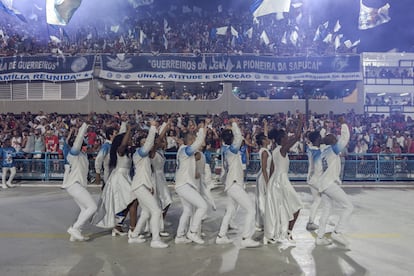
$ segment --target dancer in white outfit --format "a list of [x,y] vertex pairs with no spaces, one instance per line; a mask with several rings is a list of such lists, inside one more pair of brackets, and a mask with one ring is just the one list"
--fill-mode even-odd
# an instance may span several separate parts
[[[181,145],[177,153],[177,166],[175,188],[178,195],[182,203],[183,212],[180,218],[176,236],[175,243],[188,243],[192,241],[198,244],[204,244],[204,240],[197,234],[200,228],[201,222],[207,211],[207,204],[200,194],[197,190],[196,167],[195,153],[197,152],[204,142],[205,136],[204,124],[201,123],[196,137],[188,132],[184,138],[184,144]],[[187,226],[192,215],[193,214],[190,226],[186,235]],[[209,124],[210,120],[206,119],[205,125]],[[194,215],[193,212],[193,208],[195,208]]]
[[118,135],[114,138],[111,146],[109,166],[112,171],[105,186],[104,187],[99,204],[98,212],[94,215],[93,222],[99,227],[108,228],[112,228],[112,235],[127,235],[122,231],[122,227],[118,223],[117,214],[125,210],[130,216],[130,229],[134,229],[137,221],[137,209],[138,203],[135,199],[131,191],[131,180],[130,173],[132,162],[130,155],[128,152],[128,147],[131,141],[131,129],[128,125],[126,132]]
[[256,136],[256,140],[260,148],[259,152],[260,162],[260,171],[257,177],[256,188],[256,229],[262,231],[264,226],[265,209],[266,199],[266,193],[269,181],[270,176],[274,169],[272,166],[272,157],[271,153],[268,148],[271,142],[264,133],[260,133]]
[[[316,214],[319,207],[321,203],[321,195],[318,190],[311,185],[309,185],[310,190],[313,198],[313,201],[310,207],[309,215],[309,219],[307,224],[306,226],[306,230],[311,231],[317,230],[319,227],[315,222]],[[315,150],[319,152],[319,145],[315,146],[311,143],[309,143],[307,149],[308,161],[309,163],[308,168],[307,181],[308,185],[312,180],[312,178],[314,174],[313,158],[313,154],[312,154]],[[319,132],[315,131],[311,133],[309,133],[308,137],[310,140],[309,136],[320,135]]]
[[146,240],[142,238],[139,235],[150,218],[150,227],[152,235],[152,240],[150,244],[151,248],[165,248],[169,246],[161,241],[159,234],[160,230],[161,210],[154,196],[153,195],[155,186],[153,182],[151,162],[149,154],[154,145],[155,136],[157,131],[156,127],[157,123],[156,121],[151,121],[151,126],[147,137],[139,139],[141,147],[136,150],[133,156],[134,169],[135,173],[132,182],[131,188],[135,196],[138,200],[142,209],[136,228],[128,233],[128,243],[141,243]]
[[109,127],[105,132],[107,140],[105,142],[101,147],[95,159],[96,184],[100,184],[102,176],[101,177],[103,170],[103,182],[102,189],[107,182],[110,174],[109,160],[110,158],[110,151],[113,140],[119,132],[113,127]]
[[162,218],[160,222],[160,236],[164,237],[169,236],[169,233],[165,231],[164,221],[172,201],[171,193],[168,186],[164,171],[165,163],[166,159],[164,154],[164,150],[166,146],[166,138],[165,136],[167,131],[170,127],[171,119],[166,123],[164,122],[160,129],[160,135],[155,139],[154,146],[150,153],[151,164],[153,171],[154,180],[155,188],[154,195],[157,200],[160,207],[162,211]]
[[79,130],[75,140],[67,157],[70,167],[70,171],[67,176],[67,179],[64,179],[64,185],[62,186],[73,198],[80,208],[81,210],[76,221],[67,231],[70,235],[70,241],[84,241],[89,239],[81,234],[81,228],[92,216],[97,211],[97,206],[95,201],[87,190],[87,178],[89,165],[86,153],[81,152],[81,148],[83,143],[83,138],[87,130],[87,124],[83,123]]
[[302,203],[298,195],[294,189],[288,177],[289,163],[288,150],[299,140],[302,129],[302,119],[300,115],[297,122],[297,128],[294,136],[288,137],[284,130],[278,130],[274,129],[269,132],[269,138],[275,142],[276,146],[272,153],[274,167],[274,171],[270,178],[266,198],[264,230],[264,244],[271,243],[276,243],[277,241],[286,242],[292,245],[295,243],[292,236],[292,231],[300,210],[302,207]]
[[240,156],[239,151],[243,138],[239,127],[237,123],[237,119],[231,119],[232,127],[223,131],[221,136],[224,143],[223,150],[223,156],[224,168],[226,169],[225,190],[228,196],[228,202],[226,207],[226,211],[221,224],[220,230],[216,239],[216,244],[227,244],[232,242],[227,236],[230,221],[236,208],[236,204],[239,204],[246,212],[245,222],[243,228],[241,246],[244,247],[255,247],[259,246],[259,242],[253,240],[252,237],[254,233],[255,221],[255,208],[254,204],[244,189],[244,179],[243,168]]
[[[327,222],[332,209],[332,204],[337,203],[342,209],[339,215],[339,220],[331,236],[333,240],[338,242],[345,246],[349,246],[349,242],[343,235],[344,229],[349,220],[353,210],[353,206],[347,195],[340,186],[341,182],[340,176],[341,174],[341,164],[340,155],[349,141],[350,135],[349,129],[342,116],[338,119],[341,124],[341,135],[338,139],[331,134],[327,135],[323,141],[326,146],[321,145],[319,151],[315,149],[312,153],[312,161],[311,163],[313,174],[309,183],[321,193],[323,205],[318,234],[316,241],[316,245],[327,245],[331,243],[325,236]],[[322,141],[320,135],[314,134],[309,136],[313,145],[318,146]]]

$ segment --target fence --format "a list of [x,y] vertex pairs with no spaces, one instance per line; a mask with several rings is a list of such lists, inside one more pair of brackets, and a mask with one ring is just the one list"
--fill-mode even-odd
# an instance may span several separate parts
[[[350,154],[342,159],[342,177],[344,181],[411,181],[414,177],[414,154]],[[50,181],[58,181],[63,179],[64,167],[64,163],[63,159],[58,159],[58,155],[54,153],[34,153],[25,156],[25,158],[15,159],[17,173],[15,179],[25,180]],[[308,166],[307,156],[303,154],[296,155],[290,155],[290,161],[289,176],[291,180],[298,181],[306,181]],[[246,174],[246,180],[251,181],[255,181],[260,169],[260,161],[257,153],[251,154],[247,165]],[[220,154],[213,152],[208,152],[206,156],[212,170],[213,175],[220,176],[222,167]],[[174,180],[176,166],[175,153],[166,153],[165,173],[168,180]],[[88,154],[90,163],[89,180],[92,184],[95,178],[94,161],[96,154]],[[33,158],[36,154],[41,158]]]

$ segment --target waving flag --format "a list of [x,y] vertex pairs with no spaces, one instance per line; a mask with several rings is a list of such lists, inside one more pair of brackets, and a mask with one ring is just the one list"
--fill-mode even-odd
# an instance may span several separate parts
[[362,0],[360,0],[360,4],[359,25],[359,29],[364,30],[371,28],[373,28],[379,25],[389,22],[391,19],[389,15],[389,10],[390,6],[388,3],[383,6],[380,8],[374,8],[366,6],[363,4]]
[[258,17],[274,13],[289,12],[290,10],[291,0],[257,0],[251,5],[251,9],[254,17]]
[[82,0],[46,0],[46,18],[48,24],[57,25],[67,25],[71,19],[74,14],[81,4]]
[[128,2],[134,7],[132,8],[136,8],[141,6],[150,5],[155,1],[153,0],[128,0]]
[[13,5],[12,0],[0,0],[0,9],[9,14],[17,17],[18,18],[22,21],[27,23],[27,21],[25,17],[23,16],[21,12],[13,8],[12,5]]

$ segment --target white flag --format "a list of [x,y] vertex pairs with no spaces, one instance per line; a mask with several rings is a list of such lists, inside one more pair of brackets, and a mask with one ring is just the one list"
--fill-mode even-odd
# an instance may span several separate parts
[[283,12],[289,12],[290,10],[291,0],[263,0],[263,1],[259,6],[253,13],[253,17],[258,17],[274,13]]
[[291,34],[290,36],[290,40],[292,43],[292,44],[296,46],[297,44],[298,37],[298,33],[295,29]]
[[344,44],[347,48],[351,48],[352,47],[352,43],[351,40],[346,40],[345,42],[344,40]]
[[334,32],[338,32],[341,28],[341,25],[340,24],[338,19],[334,27]]
[[341,35],[337,35],[335,38],[334,45],[335,45],[335,49],[338,49],[340,47],[341,43],[341,39],[343,36],[343,34],[339,34]]
[[330,32],[323,40],[323,42],[327,43],[331,43],[332,41],[333,36]]
[[264,30],[260,36],[261,41],[262,41],[267,45],[271,44],[270,43],[270,41],[266,32]]
[[250,39],[252,39],[253,33],[253,27],[249,28],[246,32],[247,37]]
[[168,33],[171,29],[168,25],[168,23],[166,19],[164,19],[164,33]]
[[50,38],[50,39],[53,43],[57,44],[61,43],[61,40],[55,36],[51,35]]
[[117,33],[120,27],[120,25],[114,25],[110,27],[110,30],[113,32]]
[[140,35],[139,40],[140,44],[143,44],[145,39],[147,38],[147,36],[141,29],[140,31]]
[[163,35],[164,45],[165,50],[169,49],[168,48],[168,41],[165,34]]
[[283,44],[287,44],[287,32],[285,31],[282,37],[281,42]]
[[226,35],[228,27],[226,26],[222,27],[216,29],[216,34],[219,35]]
[[140,6],[149,5],[153,3],[155,1],[153,0],[128,0],[128,2],[134,7],[132,8],[136,8]]
[[364,30],[371,28],[373,28],[379,25],[389,22],[391,19],[389,15],[389,12],[390,6],[388,3],[378,9],[366,6],[362,3],[362,0],[360,0],[360,4],[359,25],[359,29]]
[[46,0],[46,15],[47,23],[53,25],[67,25],[71,19],[74,14],[81,4],[82,0]]
[[231,34],[234,36],[238,37],[238,33],[231,25]]

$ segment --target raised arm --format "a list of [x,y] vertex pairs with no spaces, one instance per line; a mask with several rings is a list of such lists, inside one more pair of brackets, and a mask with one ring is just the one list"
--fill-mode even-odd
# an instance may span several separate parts
[[198,130],[196,138],[194,142],[191,146],[187,146],[185,149],[185,153],[189,156],[190,156],[196,153],[203,144],[205,140],[205,136],[206,134],[205,129],[205,125],[208,125],[210,121],[210,119],[206,119],[205,123],[200,123],[199,126],[199,130]]
[[281,145],[281,149],[280,151],[283,157],[285,157],[287,153],[294,144],[300,139],[303,127],[303,122],[302,115],[300,114],[298,114],[297,127],[295,131],[295,134],[291,137],[283,144]]
[[332,148],[334,152],[338,155],[341,153],[348,143],[350,138],[350,132],[347,124],[346,124],[345,120],[342,116],[339,119],[340,124],[341,122],[341,134],[337,142]]
[[117,152],[120,156],[124,156],[128,147],[131,137],[131,127],[130,125],[126,125],[126,129],[125,136],[123,138],[121,142],[121,144],[117,150]]
[[242,137],[241,131],[238,125],[237,120],[238,119],[232,119],[232,126],[233,138],[233,142],[229,149],[232,153],[237,154],[241,146],[243,139],[243,135]]
[[85,134],[86,134],[88,126],[86,123],[83,123],[81,127],[79,129],[77,135],[73,144],[71,148],[70,153],[73,155],[79,155],[79,154],[81,150]]
[[142,157],[148,156],[149,153],[153,147],[156,133],[157,132],[156,125],[157,124],[156,121],[151,121],[151,126],[149,130],[148,135],[144,144],[144,145],[137,150],[137,153]]

